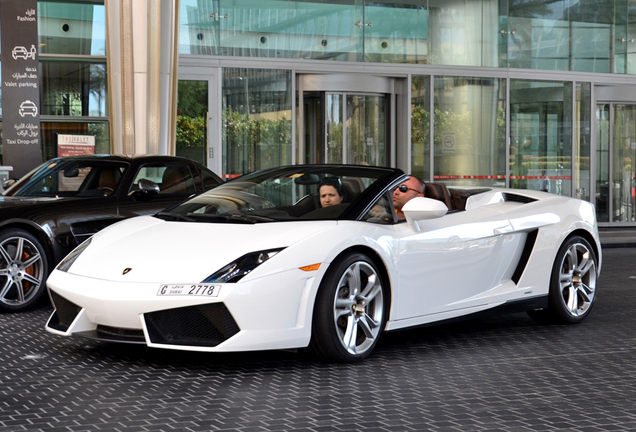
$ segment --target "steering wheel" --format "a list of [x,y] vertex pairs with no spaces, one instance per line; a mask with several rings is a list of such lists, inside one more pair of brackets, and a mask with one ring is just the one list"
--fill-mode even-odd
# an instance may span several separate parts
[[114,194],[114,189],[110,187],[102,187],[101,189],[106,197],[107,196]]

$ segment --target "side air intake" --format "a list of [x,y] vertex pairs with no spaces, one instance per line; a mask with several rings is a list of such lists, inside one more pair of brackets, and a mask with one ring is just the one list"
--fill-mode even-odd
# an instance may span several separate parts
[[527,234],[526,241],[520,259],[511,280],[518,284],[523,273],[524,272],[529,260],[536,242],[538,230],[533,230]]
[[502,193],[504,201],[507,202],[516,202],[525,204],[530,203],[537,201],[536,199],[529,197],[512,193]]

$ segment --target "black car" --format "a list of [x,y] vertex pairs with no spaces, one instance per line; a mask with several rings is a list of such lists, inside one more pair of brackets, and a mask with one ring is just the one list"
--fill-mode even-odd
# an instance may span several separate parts
[[44,291],[46,277],[58,262],[75,247],[101,229],[120,220],[134,216],[152,214],[184,200],[192,195],[214,187],[223,182],[216,174],[194,161],[178,157],[149,155],[132,157],[105,155],[88,155],[56,158],[46,162],[8,188],[0,200],[0,310],[17,311],[27,308],[37,301]]

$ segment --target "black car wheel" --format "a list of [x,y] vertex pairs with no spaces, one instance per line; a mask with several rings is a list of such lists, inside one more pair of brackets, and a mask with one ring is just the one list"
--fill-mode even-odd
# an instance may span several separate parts
[[528,314],[534,319],[540,322],[550,322],[576,324],[582,322],[592,310],[596,297],[596,285],[598,260],[589,242],[580,236],[574,236],[565,241],[556,256],[551,275],[549,295],[549,306],[547,310],[532,311]]
[[382,278],[373,261],[363,254],[356,253],[344,256],[329,268],[319,288],[313,314],[311,349],[323,359],[344,362],[360,361],[368,356],[374,348],[386,321],[385,290]]
[[32,235],[26,231],[18,229],[11,229],[0,232],[0,309],[7,311],[19,311],[27,308],[36,302],[41,296],[45,289],[45,278],[47,274],[47,262],[44,249],[40,242]]

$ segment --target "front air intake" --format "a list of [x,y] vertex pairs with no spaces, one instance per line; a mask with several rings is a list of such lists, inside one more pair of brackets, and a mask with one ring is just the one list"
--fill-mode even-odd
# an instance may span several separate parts
[[151,343],[157,344],[180,345],[214,347],[238,333],[240,329],[224,304],[220,303],[184,307],[159,311],[143,314]]
[[55,310],[48,323],[48,327],[62,332],[66,332],[82,309],[81,307],[71,302],[53,291],[50,291],[51,300],[55,308]]

